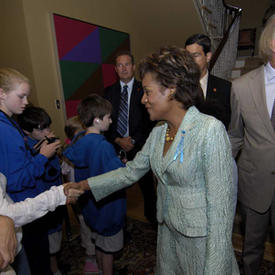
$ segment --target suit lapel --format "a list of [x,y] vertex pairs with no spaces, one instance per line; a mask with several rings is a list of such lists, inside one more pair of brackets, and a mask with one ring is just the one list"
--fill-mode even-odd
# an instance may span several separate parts
[[220,88],[216,79],[210,74],[209,74],[208,78],[206,94],[206,100],[214,99],[217,98],[218,94],[221,94]]
[[113,101],[112,105],[113,107],[113,111],[116,117],[118,116],[118,112],[120,103],[121,87],[119,80],[116,84],[115,88],[115,92],[113,96],[113,100],[111,101]]
[[264,74],[264,66],[262,66],[251,76],[252,80],[249,84],[249,88],[252,94],[253,99],[257,110],[268,132],[273,136],[274,136],[274,131],[272,125],[267,108],[266,99],[265,85]]
[[136,85],[136,80],[134,80],[133,87],[131,92],[130,105],[129,114],[131,114],[134,110],[136,99],[136,94],[137,96],[136,92],[136,88],[137,90]]
[[[131,94],[129,110],[129,127],[131,126],[132,128],[135,124],[136,126],[135,119],[135,115],[138,111],[139,113],[140,98],[139,93],[141,92],[137,81],[135,79],[133,85],[133,86]],[[130,135],[130,131],[131,132],[129,128],[129,133]]]
[[139,88],[138,84],[136,80],[134,80],[133,86],[131,94],[130,103],[130,113],[132,112],[132,108],[134,108],[136,103],[137,101],[138,103],[139,98],[139,94],[138,94],[140,91],[140,86]]
[[156,142],[154,145],[154,155],[153,153],[154,158],[155,168],[157,173],[162,174],[164,170],[163,171],[164,162],[163,153],[165,140],[165,136],[167,127],[167,123],[163,122],[158,122],[157,126],[154,127],[161,127],[161,130],[160,130],[158,135],[157,136]]
[[213,88],[214,90],[213,85],[213,79],[211,75],[209,73],[208,79],[206,93],[206,100],[210,98],[212,98],[213,92]]
[[111,97],[112,109],[112,119],[113,123],[112,123],[110,128],[117,134],[116,130],[117,128],[118,113],[119,111],[120,99],[121,89],[119,81],[118,81],[113,88]]
[[[165,171],[172,162],[179,158],[181,158],[182,153],[184,157],[184,151],[186,144],[186,136],[188,136],[196,124],[196,116],[199,115],[199,111],[194,107],[190,107],[184,117],[183,121],[182,121],[174,140],[171,146],[163,159],[163,172]],[[167,124],[164,129],[165,133],[167,128]],[[161,154],[163,154],[163,149],[162,147]]]

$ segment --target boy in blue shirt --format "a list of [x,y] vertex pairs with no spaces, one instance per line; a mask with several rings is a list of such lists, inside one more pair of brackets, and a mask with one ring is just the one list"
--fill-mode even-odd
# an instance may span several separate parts
[[[64,155],[74,164],[75,170],[75,176],[78,181],[94,176],[99,175],[118,168],[124,166],[117,156],[113,145],[108,142],[102,134],[103,132],[107,131],[111,122],[111,117],[112,107],[109,102],[98,95],[93,94],[81,101],[78,107],[78,111],[79,117],[86,129],[85,135],[74,144],[65,150]],[[120,191],[106,198],[99,202],[96,202],[90,191],[85,194],[86,200],[83,209],[83,214],[86,224],[92,229],[92,238],[95,243],[97,263],[100,270],[102,270],[104,275],[113,275],[113,254],[123,248],[123,228],[126,211],[126,206],[125,191]]]

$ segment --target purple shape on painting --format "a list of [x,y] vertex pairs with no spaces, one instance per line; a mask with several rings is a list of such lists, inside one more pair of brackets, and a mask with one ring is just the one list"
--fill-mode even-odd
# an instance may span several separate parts
[[97,27],[96,29],[78,44],[61,59],[62,60],[74,61],[79,62],[88,62],[101,64],[101,51],[100,47],[99,30]]

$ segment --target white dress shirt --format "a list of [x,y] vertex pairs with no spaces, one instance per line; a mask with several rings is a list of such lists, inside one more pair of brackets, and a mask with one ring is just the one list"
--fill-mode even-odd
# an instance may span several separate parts
[[273,106],[274,101],[275,97],[275,69],[271,66],[269,62],[265,65],[264,70],[265,85],[266,101],[267,109],[270,117],[271,117]]
[[203,91],[204,99],[206,99],[207,90],[208,78],[209,75],[208,70],[207,72],[200,80],[200,84]]

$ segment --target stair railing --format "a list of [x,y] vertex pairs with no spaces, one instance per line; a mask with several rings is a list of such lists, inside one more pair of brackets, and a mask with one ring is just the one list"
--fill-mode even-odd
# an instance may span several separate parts
[[224,4],[226,9],[225,11],[224,24],[224,31],[225,29],[224,35],[213,55],[210,62],[209,67],[209,71],[211,71],[214,67],[219,57],[221,57],[222,52],[226,49],[226,45],[229,46],[226,53],[227,57],[227,61],[233,60],[232,65],[226,70],[231,74],[232,69],[234,66],[237,55],[238,36],[239,32],[239,26],[242,9],[229,5]]
[[226,4],[224,0],[194,0],[198,12],[205,32],[210,38],[212,42],[212,52],[214,52],[209,65],[209,71],[212,71],[212,73],[223,78],[229,79],[231,75],[231,72],[234,66],[237,55],[237,50],[239,27],[240,20],[242,9],[228,4]]

